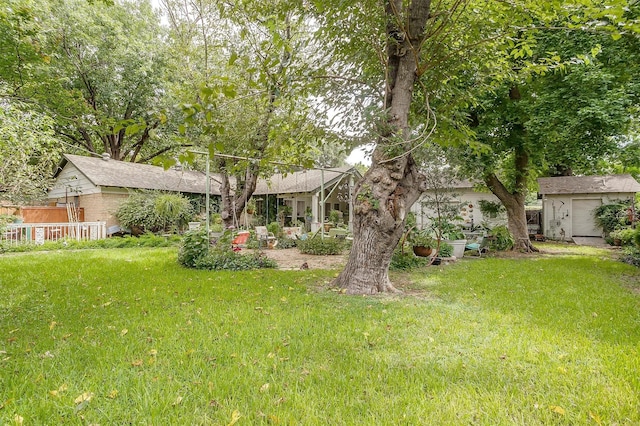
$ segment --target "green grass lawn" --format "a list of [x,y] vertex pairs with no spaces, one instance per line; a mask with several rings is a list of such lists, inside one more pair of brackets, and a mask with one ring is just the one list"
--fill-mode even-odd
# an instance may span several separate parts
[[294,271],[208,272],[183,269],[176,264],[176,249],[131,249],[15,254],[0,257],[0,424],[189,424],[420,425],[577,425],[640,425],[640,271],[609,259],[607,253],[591,249],[562,254],[564,247],[558,247],[559,254],[527,258],[464,259],[453,265],[397,276],[396,281],[410,280],[404,296],[352,297],[322,287],[337,271]]

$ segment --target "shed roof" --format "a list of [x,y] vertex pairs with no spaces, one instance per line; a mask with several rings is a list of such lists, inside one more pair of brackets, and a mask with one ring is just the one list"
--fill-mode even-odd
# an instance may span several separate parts
[[[171,191],[186,193],[206,194],[206,175],[200,171],[166,169],[157,166],[84,156],[65,154],[62,164],[56,173],[56,177],[65,165],[69,162],[92,183],[97,186]],[[283,174],[277,174],[268,179],[259,179],[254,195],[277,194],[285,194],[317,192],[321,189],[323,171],[312,169]],[[342,167],[324,170],[324,182],[327,187],[337,182],[349,172],[361,176],[354,167]],[[216,174],[212,174],[211,194],[219,195],[220,191],[214,181],[220,181]]]
[[321,170],[314,169],[298,171],[286,174],[276,174],[268,179],[260,179],[257,184],[255,195],[275,194],[314,193],[321,190],[323,176],[324,174],[324,185],[329,186],[335,184],[344,176],[351,173],[355,173],[359,177],[361,176],[354,167],[344,167]]
[[[56,177],[63,168],[69,161],[96,186],[171,191],[186,193],[206,193],[206,179],[202,172],[186,170],[165,169],[161,167],[146,164],[126,162],[109,159],[105,160],[101,158],[65,154],[63,162],[60,168],[56,173]],[[216,188],[212,188],[212,193],[219,193]]]
[[575,176],[540,178],[537,179],[539,186],[539,193],[548,195],[561,194],[609,193],[633,193],[640,192],[640,184],[629,174],[622,174],[618,175],[596,176]]

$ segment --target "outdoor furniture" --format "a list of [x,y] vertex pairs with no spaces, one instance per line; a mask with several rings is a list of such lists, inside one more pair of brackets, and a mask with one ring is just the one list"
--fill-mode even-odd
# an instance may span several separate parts
[[302,234],[302,227],[298,226],[296,227],[284,227],[283,230],[283,234],[286,236],[291,239],[296,239],[298,236]]
[[474,241],[466,244],[465,246],[465,250],[473,251],[478,253],[478,256],[481,256],[483,254],[488,252],[488,248],[483,245],[484,241],[484,236],[480,236]]
[[231,243],[234,250],[239,249],[241,245],[242,246],[246,245],[247,242],[251,234],[247,231],[240,231],[237,235],[232,241]]
[[255,228],[256,236],[258,240],[258,247],[262,247],[263,242],[266,248],[272,248],[276,247],[278,242],[277,239],[273,233],[268,231],[266,226],[256,226]]

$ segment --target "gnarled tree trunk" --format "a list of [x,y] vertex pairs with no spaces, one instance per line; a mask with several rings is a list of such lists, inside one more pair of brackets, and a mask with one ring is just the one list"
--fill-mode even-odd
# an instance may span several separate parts
[[387,51],[387,85],[385,98],[386,122],[382,127],[386,129],[377,142],[370,168],[356,187],[354,206],[354,238],[350,256],[347,265],[333,283],[351,294],[370,294],[395,290],[388,277],[388,271],[393,251],[401,238],[407,213],[424,189],[424,177],[420,173],[411,155],[406,152],[410,149],[411,133],[408,122],[421,47],[425,37],[425,27],[430,11],[430,0],[413,0],[407,8],[401,0],[389,0],[386,6],[386,12],[389,19]]

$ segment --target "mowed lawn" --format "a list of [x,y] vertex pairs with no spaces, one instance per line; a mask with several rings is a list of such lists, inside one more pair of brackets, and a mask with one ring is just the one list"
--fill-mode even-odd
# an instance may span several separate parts
[[282,271],[210,272],[187,270],[176,265],[176,249],[123,249],[0,255],[0,424],[36,424],[253,425],[258,424],[361,425],[640,425],[640,271],[610,259],[607,252],[594,250],[534,257],[466,259],[445,267],[433,267],[408,275],[395,275],[396,280],[408,282],[403,295],[369,297],[344,295],[325,287],[337,271]]

